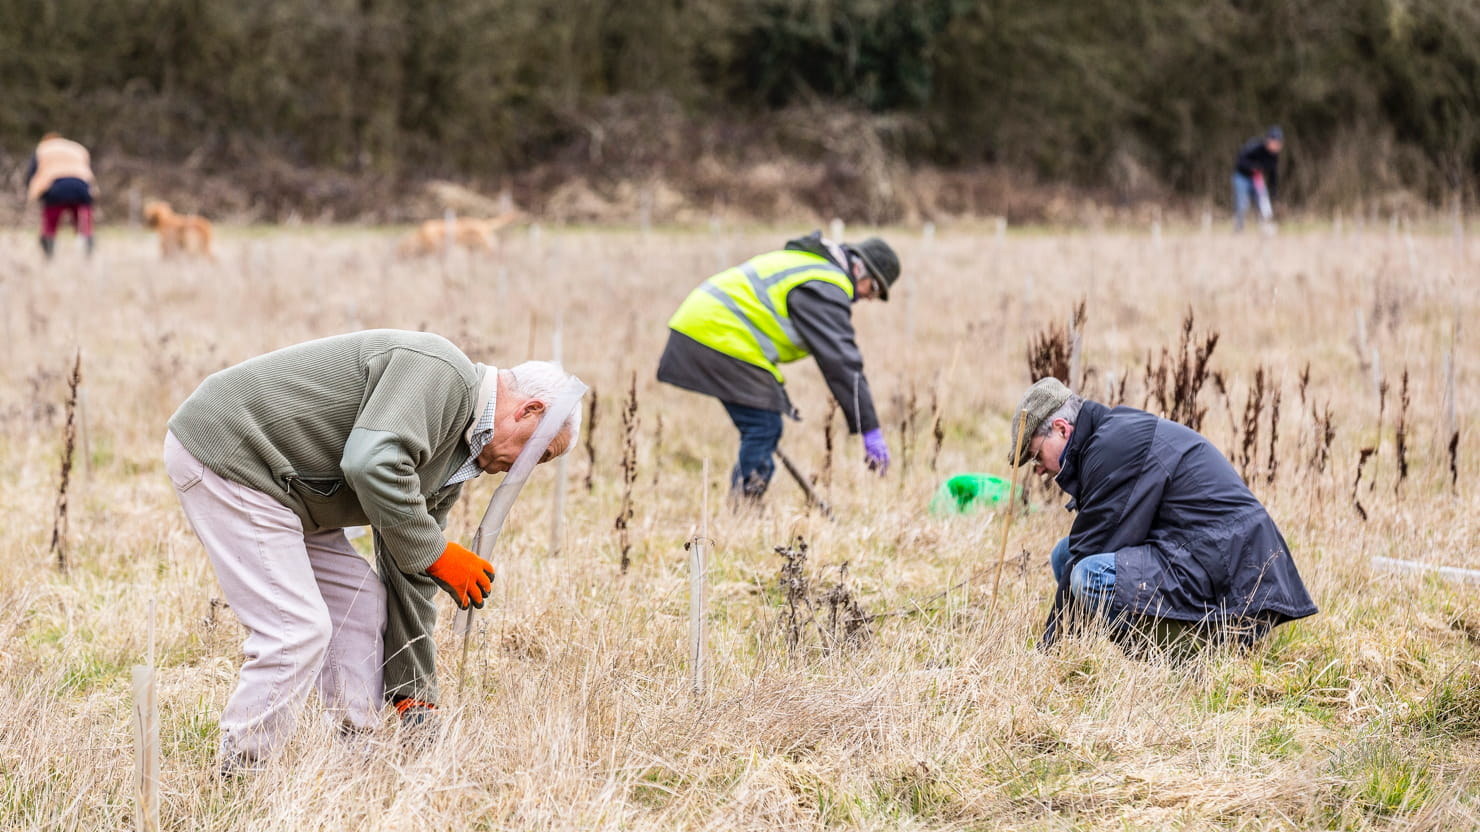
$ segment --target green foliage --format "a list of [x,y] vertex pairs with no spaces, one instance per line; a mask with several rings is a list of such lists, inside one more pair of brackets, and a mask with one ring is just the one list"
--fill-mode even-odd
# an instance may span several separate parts
[[1359,819],[1348,816],[1353,809],[1365,814],[1381,816],[1410,813],[1419,810],[1434,795],[1436,775],[1413,749],[1399,747],[1386,742],[1374,741],[1343,750],[1333,761],[1333,773],[1342,785],[1334,796],[1337,800],[1331,807],[1333,825],[1346,829],[1361,825]]
[[[1013,0],[454,0],[430,6],[399,0],[338,0],[245,4],[222,0],[0,1],[0,77],[7,106],[0,110],[0,147],[22,157],[44,130],[59,129],[100,151],[229,170],[267,162],[388,176],[504,176],[541,162],[662,164],[674,154],[654,133],[676,136],[677,150],[691,155],[716,150],[708,125],[726,136],[750,129],[785,144],[799,104],[889,116],[881,141],[914,161],[969,165],[996,163],[1129,198],[1163,190],[1222,197],[1234,152],[1243,140],[1278,121],[1289,134],[1285,196],[1336,203],[1401,188],[1433,201],[1473,190],[1480,161],[1480,7],[1467,0],[1295,0],[1126,0],[1116,3]],[[292,170],[261,172],[265,191]],[[720,149],[742,154],[745,141]]]
[[1415,707],[1408,717],[1409,725],[1433,737],[1472,738],[1480,735],[1480,675],[1469,669],[1453,673],[1438,681],[1429,693]]

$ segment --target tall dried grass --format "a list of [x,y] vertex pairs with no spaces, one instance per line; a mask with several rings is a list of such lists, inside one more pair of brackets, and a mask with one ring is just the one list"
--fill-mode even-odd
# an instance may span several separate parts
[[[731,459],[735,433],[714,401],[656,384],[651,374],[673,306],[714,267],[715,251],[765,251],[791,232],[546,231],[575,264],[614,264],[565,296],[565,365],[606,391],[624,390],[664,423],[663,456],[633,451],[663,476],[631,478],[630,569],[621,575],[612,520],[625,510],[618,466],[629,431],[588,429],[596,483],[568,500],[568,557],[543,559],[552,475],[536,473],[496,552],[500,575],[462,695],[445,703],[441,732],[423,750],[403,745],[392,725],[349,744],[307,712],[284,758],[257,777],[221,783],[213,775],[217,716],[235,681],[243,635],[179,509],[159,459],[166,418],[206,373],[278,346],[359,326],[426,328],[446,334],[485,362],[526,358],[530,313],[551,313],[535,242],[511,238],[495,262],[454,254],[431,269],[386,258],[394,233],[358,229],[222,230],[218,266],[160,264],[144,235],[105,229],[91,264],[65,251],[43,269],[29,234],[0,234],[7,355],[0,368],[0,502],[6,506],[0,549],[0,829],[88,829],[132,827],[129,669],[147,650],[146,598],[156,597],[164,827],[180,829],[1097,829],[1462,829],[1480,826],[1473,678],[1480,599],[1438,579],[1373,573],[1374,554],[1478,569],[1474,394],[1480,350],[1447,323],[1480,314],[1476,236],[1413,236],[1417,263],[1400,316],[1366,332],[1368,347],[1408,364],[1413,407],[1403,417],[1408,474],[1396,503],[1397,465],[1366,471],[1384,487],[1362,494],[1368,522],[1355,522],[1347,491],[1379,419],[1372,383],[1345,341],[1354,314],[1375,304],[1370,264],[1404,257],[1405,240],[1379,232],[1290,231],[1266,240],[1164,230],[1159,254],[1140,236],[1007,234],[942,227],[928,247],[906,229],[885,232],[900,252],[920,324],[911,338],[897,322],[902,304],[859,304],[854,315],[885,425],[903,424],[911,383],[939,386],[938,464],[894,468],[884,480],[864,470],[854,437],[826,435],[824,418],[788,424],[787,448],[805,468],[824,471],[835,522],[810,513],[794,488],[771,488],[765,510],[712,517],[706,699],[690,695],[683,543],[692,536],[702,459]],[[1052,589],[1046,554],[1070,524],[1059,493],[1041,490],[1014,522],[1009,551],[1024,553],[989,598],[1000,517],[932,517],[925,508],[941,476],[969,470],[1003,474],[1009,419],[1024,385],[1022,346],[1081,296],[1095,325],[1082,336],[1085,376],[1103,379],[1185,338],[1179,366],[1209,345],[1186,332],[1187,309],[1218,330],[1216,369],[1241,396],[1262,365],[1268,379],[1300,377],[1301,405],[1260,438],[1275,443],[1282,476],[1250,478],[1284,532],[1322,614],[1278,630],[1251,656],[1211,653],[1184,665],[1131,661],[1099,638],[1074,638],[1049,655],[1031,650]],[[54,364],[78,344],[87,355],[94,471],[71,504],[68,573],[45,568],[66,384]],[[805,575],[825,595],[846,561],[848,597],[821,609],[824,625],[868,619],[868,638],[845,649],[787,651],[774,547],[802,534],[817,554]],[[789,389],[803,413],[826,414],[826,389],[812,366],[789,367]],[[1219,448],[1240,448],[1241,426],[1217,417],[1201,424]],[[437,635],[445,674],[456,666],[457,641],[445,623]],[[1144,401],[1139,374],[1119,374],[1123,399]],[[463,499],[482,506],[496,483],[480,477]],[[1458,400],[1452,429],[1438,404],[1446,387]],[[1191,410],[1234,407],[1204,389]],[[1452,349],[1453,383],[1438,365]]]

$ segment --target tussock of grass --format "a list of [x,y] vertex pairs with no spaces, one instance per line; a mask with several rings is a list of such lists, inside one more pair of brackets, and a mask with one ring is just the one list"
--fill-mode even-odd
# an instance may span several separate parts
[[[1469,587],[1371,571],[1373,554],[1478,568],[1475,421],[1461,416],[1457,492],[1450,487],[1441,357],[1452,349],[1459,392],[1474,389],[1480,351],[1451,327],[1480,313],[1474,241],[1392,237],[1385,229],[1337,237],[1315,232],[1264,239],[1166,233],[1159,255],[1137,237],[1094,234],[980,237],[947,228],[931,243],[893,231],[914,300],[854,310],[884,424],[912,461],[882,481],[863,472],[856,438],[835,435],[830,469],[824,444],[825,389],[811,366],[792,365],[790,391],[808,420],[788,427],[783,446],[817,481],[838,520],[808,512],[791,482],[778,477],[759,516],[719,509],[711,521],[709,692],[696,699],[687,684],[685,542],[695,535],[699,470],[707,457],[718,487],[733,457],[734,433],[715,402],[657,385],[651,377],[668,313],[701,277],[785,235],[546,232],[540,243],[515,236],[495,260],[392,261],[393,234],[350,231],[223,235],[219,265],[160,264],[144,235],[106,231],[91,265],[63,256],[43,271],[30,234],[0,234],[0,336],[8,339],[0,383],[0,698],[0,828],[93,829],[133,826],[129,667],[146,655],[152,599],[162,715],[163,815],[167,828],[252,829],[1464,829],[1480,826],[1480,683],[1474,673],[1480,605]],[[504,532],[495,597],[477,619],[465,688],[455,684],[460,642],[445,624],[438,634],[447,699],[439,727],[420,745],[390,723],[350,743],[323,724],[313,702],[281,759],[257,775],[223,782],[214,776],[218,716],[235,683],[242,637],[158,461],[166,417],[208,372],[280,345],[355,328],[387,326],[436,330],[495,365],[542,355],[562,297],[566,363],[604,394],[592,449],[571,458],[564,553],[547,559],[551,474],[537,472]],[[1201,390],[1205,432],[1223,449],[1240,449],[1256,366],[1264,369],[1262,400],[1283,394],[1243,465],[1287,537],[1322,614],[1279,629],[1248,655],[1221,649],[1136,662],[1097,633],[1069,638],[1051,655],[1032,650],[1051,593],[1047,553],[1070,524],[1060,494],[1033,485],[1031,507],[1014,521],[1000,599],[989,597],[1000,517],[931,517],[927,500],[948,473],[1001,472],[1010,411],[1026,382],[1021,356],[1030,335],[1065,319],[1081,296],[1088,304],[1082,347],[1091,398],[1112,382],[1134,406],[1148,394],[1139,367],[1176,343],[1188,310],[1217,331],[1216,387]],[[819,599],[841,579],[868,618],[867,639],[786,643],[776,549],[802,536],[810,547],[804,576]],[[67,575],[48,558],[70,358],[83,350],[91,464],[72,469]],[[634,374],[643,417],[633,428],[629,574],[611,520],[623,512],[621,401]],[[1379,433],[1373,351],[1393,378],[1409,368],[1403,487],[1392,417]],[[480,479],[452,514],[449,531],[465,541],[496,483]],[[1359,447],[1374,447],[1361,476],[1362,522],[1350,503]],[[1354,316],[1365,316],[1363,352],[1352,349]],[[939,402],[941,446],[934,472],[934,412]],[[1334,435],[1312,421],[1329,410]]]

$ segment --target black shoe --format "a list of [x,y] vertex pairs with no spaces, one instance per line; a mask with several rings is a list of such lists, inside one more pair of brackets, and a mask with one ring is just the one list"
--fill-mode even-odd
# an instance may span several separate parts
[[55,238],[42,236],[40,239],[40,244],[46,258],[49,260],[53,257],[55,245]]

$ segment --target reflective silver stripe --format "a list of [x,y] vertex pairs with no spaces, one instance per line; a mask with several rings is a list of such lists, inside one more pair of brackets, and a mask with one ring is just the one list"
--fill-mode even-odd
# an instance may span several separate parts
[[768,361],[774,366],[779,365],[779,351],[772,339],[756,326],[754,322],[746,316],[735,300],[714,284],[707,281],[700,285],[706,292],[717,299],[737,317],[750,331]]
[[802,342],[790,319],[779,315],[770,298],[768,288],[786,277],[801,271],[817,268],[811,264],[784,270],[763,280],[750,262],[746,262],[739,267],[751,285],[752,290],[779,326],[792,345],[800,346]]
[[[759,284],[768,288],[799,272],[817,270],[831,272],[846,276],[846,271],[830,263],[825,262],[802,265],[785,269],[764,279],[752,278],[753,284],[759,279]],[[746,276],[755,274],[752,266]],[[742,269],[749,267],[748,263],[743,265]]]

